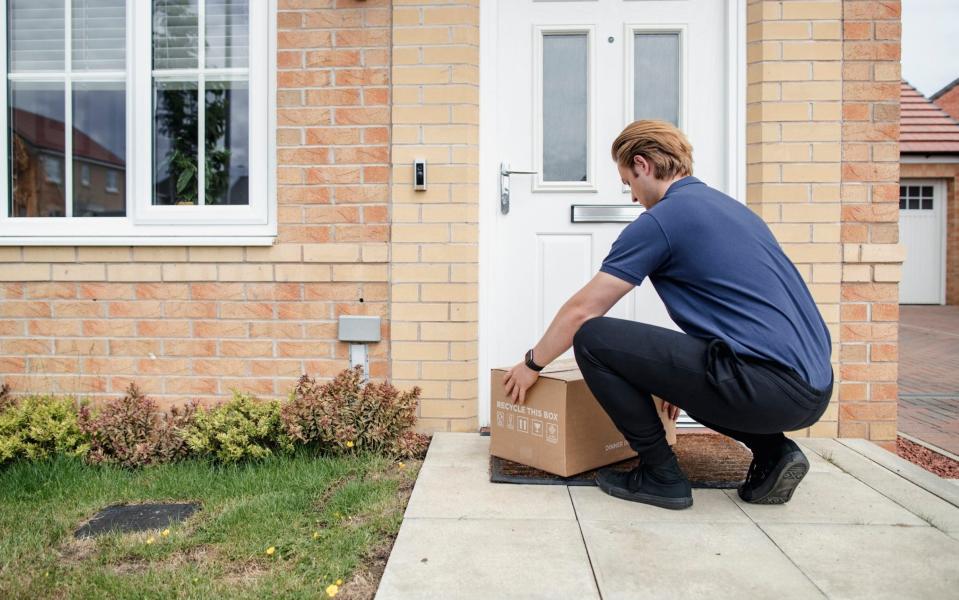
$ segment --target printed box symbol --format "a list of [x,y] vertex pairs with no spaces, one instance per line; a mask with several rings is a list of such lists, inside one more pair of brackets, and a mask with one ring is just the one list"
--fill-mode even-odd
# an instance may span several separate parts
[[546,441],[552,443],[558,443],[558,432],[559,428],[557,423],[548,423],[546,427]]
[[528,433],[529,425],[527,417],[517,417],[517,431],[524,433]]
[[506,428],[510,430],[514,430],[515,429],[514,420],[514,415],[510,413],[511,414],[507,414],[506,419]]
[[543,437],[544,432],[543,421],[536,419],[532,420],[532,435],[539,437]]
[[504,425],[504,413],[500,411],[496,411],[496,418],[497,426],[499,427],[503,427]]

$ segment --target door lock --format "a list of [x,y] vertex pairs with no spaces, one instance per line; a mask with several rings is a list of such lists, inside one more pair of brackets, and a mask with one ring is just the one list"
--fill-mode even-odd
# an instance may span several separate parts
[[538,171],[516,171],[510,170],[508,161],[500,163],[500,196],[501,204],[500,206],[502,214],[508,214],[510,206],[510,174],[536,174]]

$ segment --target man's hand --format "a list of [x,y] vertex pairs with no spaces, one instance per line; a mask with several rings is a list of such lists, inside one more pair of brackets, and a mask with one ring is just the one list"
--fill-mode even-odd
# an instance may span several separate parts
[[662,406],[662,410],[666,413],[668,418],[674,421],[676,421],[678,418],[680,410],[679,407],[675,406],[664,400],[663,399]]
[[533,386],[538,379],[539,373],[527,367],[525,361],[517,364],[505,373],[503,380],[505,392],[514,404],[518,401],[524,405],[526,392]]

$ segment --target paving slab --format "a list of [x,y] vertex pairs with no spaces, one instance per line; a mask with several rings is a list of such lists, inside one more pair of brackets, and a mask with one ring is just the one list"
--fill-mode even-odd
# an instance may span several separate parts
[[524,599],[567,598],[587,600],[600,599],[579,528],[576,521],[407,519],[402,523],[375,600],[458,599]]
[[804,452],[810,463],[810,468],[809,472],[841,473],[844,471],[828,461],[811,448],[807,443],[811,440],[815,440],[815,438],[805,438],[801,439],[794,439]]
[[935,599],[956,598],[959,592],[959,543],[933,527],[903,527],[880,525],[844,525],[760,524],[762,528],[785,554],[821,589],[831,598],[874,600],[887,599]]
[[560,520],[575,520],[572,504],[566,487],[561,485],[522,485],[490,483],[487,465],[462,467],[434,466],[427,460],[421,469],[405,513],[405,518],[539,519]]
[[861,524],[895,524],[925,526],[929,524],[847,473],[810,473],[804,477],[788,503],[780,505],[766,505],[746,503],[739,498],[735,490],[722,490],[756,523],[838,523]]
[[837,438],[836,441],[851,448],[899,475],[956,506],[959,507],[959,492],[944,479],[902,458],[867,440],[852,438]]
[[481,436],[475,433],[445,433],[432,438],[424,465],[435,466],[457,467],[470,466],[479,466],[486,467],[489,462],[489,452],[490,436]]
[[816,587],[770,540],[754,523],[617,523],[605,521],[581,521],[582,530],[603,600],[634,600],[638,598],[671,599],[707,598],[711,600],[752,598],[805,599],[825,597]]
[[824,439],[816,441],[817,450],[826,454],[847,473],[934,526],[950,534],[959,534],[959,511],[955,506],[843,444],[833,439]]
[[583,521],[610,521],[619,523],[636,522],[675,522],[679,523],[714,522],[747,524],[752,522],[741,509],[720,489],[693,489],[693,506],[682,510],[669,510],[645,504],[625,501],[608,495],[596,487],[569,487],[578,520]]

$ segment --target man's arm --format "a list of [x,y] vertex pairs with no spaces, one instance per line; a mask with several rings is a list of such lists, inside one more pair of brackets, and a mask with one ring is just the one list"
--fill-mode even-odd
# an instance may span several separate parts
[[635,287],[633,284],[603,272],[598,272],[593,279],[577,292],[561,307],[541,339],[533,349],[534,363],[543,366],[547,365],[571,347],[575,333],[585,321],[593,317],[605,315],[625,294]]

